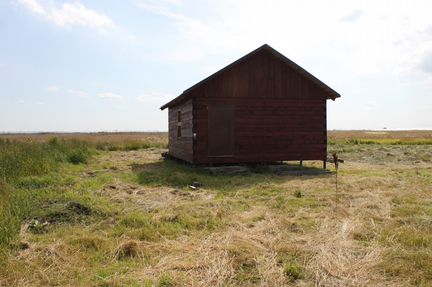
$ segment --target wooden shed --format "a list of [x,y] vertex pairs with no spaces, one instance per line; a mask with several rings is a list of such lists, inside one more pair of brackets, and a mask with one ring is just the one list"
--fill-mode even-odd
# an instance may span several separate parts
[[339,94],[305,70],[271,47],[265,44],[186,90],[180,95],[161,107],[161,111],[168,108],[169,120],[169,156],[194,164],[216,164],[261,163],[284,161],[323,160],[325,165],[327,149],[326,104],[328,99],[334,100],[340,96]]

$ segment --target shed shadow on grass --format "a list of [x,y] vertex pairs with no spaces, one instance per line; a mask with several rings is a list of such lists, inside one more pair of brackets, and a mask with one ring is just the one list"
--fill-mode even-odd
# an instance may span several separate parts
[[156,162],[141,164],[132,164],[131,167],[133,172],[137,175],[139,184],[153,186],[160,186],[183,187],[190,185],[194,182],[198,182],[208,188],[221,189],[225,189],[229,187],[249,187],[263,182],[270,183],[279,183],[287,180],[287,178],[300,177],[303,179],[330,177],[333,173],[330,171],[315,167],[308,167],[284,163],[275,165],[270,164],[248,165],[226,166],[206,167],[208,166],[193,166],[173,160],[161,160]]

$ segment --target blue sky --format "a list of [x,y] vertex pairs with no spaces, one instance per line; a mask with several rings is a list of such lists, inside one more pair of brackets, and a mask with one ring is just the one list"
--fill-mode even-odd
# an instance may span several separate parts
[[342,98],[328,104],[328,129],[432,128],[432,1],[279,1],[229,0],[207,1],[165,0],[103,0],[95,1],[25,0],[5,0],[0,2],[0,132],[35,131],[167,131],[167,113],[159,110],[160,106],[200,80],[261,45],[267,43],[303,67],[340,93]]

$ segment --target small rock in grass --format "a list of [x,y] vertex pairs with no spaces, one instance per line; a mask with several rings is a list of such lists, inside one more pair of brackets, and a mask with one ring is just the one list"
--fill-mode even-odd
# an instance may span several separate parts
[[197,181],[193,181],[191,185],[192,186],[196,187],[199,188],[197,187],[202,187],[202,183],[201,183]]
[[46,232],[47,230],[47,226],[50,224],[46,221],[43,223],[39,222],[39,220],[34,220],[27,227],[30,232],[34,234],[41,234]]

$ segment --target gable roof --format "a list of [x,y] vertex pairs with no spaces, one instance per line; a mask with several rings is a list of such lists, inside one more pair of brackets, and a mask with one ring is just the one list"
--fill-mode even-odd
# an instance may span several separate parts
[[186,100],[187,100],[190,95],[189,92],[198,87],[242,61],[263,50],[266,50],[302,75],[313,82],[327,92],[328,96],[327,99],[335,100],[335,99],[340,97],[340,94],[335,91],[310,73],[267,44],[265,44],[260,47],[249,53],[237,60],[218,71],[197,83],[186,90],[180,95],[175,98],[161,107],[160,106],[161,111],[168,107],[170,107]]

